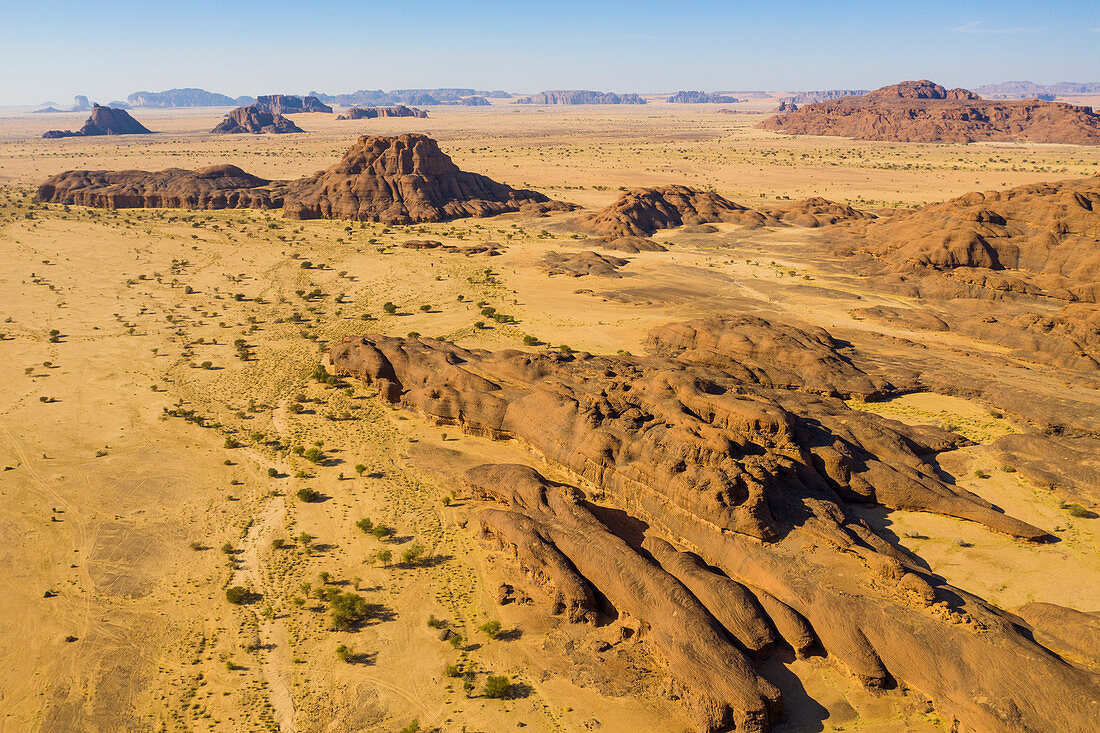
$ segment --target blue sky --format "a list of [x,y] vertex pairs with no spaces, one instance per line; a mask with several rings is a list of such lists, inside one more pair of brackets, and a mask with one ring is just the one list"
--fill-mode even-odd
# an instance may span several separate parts
[[609,91],[872,88],[904,79],[929,78],[948,86],[972,86],[1005,80],[1100,81],[1100,5],[1099,1],[858,3],[791,0],[775,3],[701,0],[565,1],[434,0],[379,2],[196,0],[187,3],[83,0],[0,1],[0,105],[35,104],[48,99],[66,103],[78,92],[104,102],[138,91],[193,86],[234,95],[317,90],[332,93],[361,89],[458,86],[531,92],[549,88],[588,88]]

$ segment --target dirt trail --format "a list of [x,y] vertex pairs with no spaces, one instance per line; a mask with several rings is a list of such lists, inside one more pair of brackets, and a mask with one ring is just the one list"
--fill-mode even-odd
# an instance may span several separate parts
[[[263,673],[268,689],[268,699],[275,713],[275,718],[281,733],[296,733],[295,708],[294,700],[286,674],[292,663],[285,640],[286,635],[274,614],[270,619],[264,616],[257,604],[248,606],[256,616],[259,626]],[[284,526],[285,496],[279,493],[267,499],[266,507],[251,525],[244,540],[240,563],[234,576],[233,585],[248,585],[256,593],[266,596],[267,592],[261,557],[261,549],[264,545],[264,539]],[[261,464],[268,463],[261,457],[253,454],[254,459]],[[278,469],[284,473],[287,469],[286,465],[277,465]]]

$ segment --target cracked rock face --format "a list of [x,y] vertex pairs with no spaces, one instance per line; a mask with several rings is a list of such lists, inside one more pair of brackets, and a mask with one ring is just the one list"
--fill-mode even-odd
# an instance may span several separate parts
[[330,349],[333,367],[377,387],[382,398],[440,423],[497,439],[515,439],[570,479],[570,486],[550,481],[529,466],[482,466],[466,477],[482,504],[477,518],[484,533],[512,549],[531,579],[551,591],[554,612],[581,624],[598,622],[601,598],[641,622],[653,650],[664,662],[701,730],[767,730],[782,717],[782,697],[755,662],[784,646],[798,654],[823,653],[868,686],[905,685],[922,693],[967,731],[1091,731],[1100,713],[1097,676],[1022,632],[1024,621],[930,575],[849,511],[856,502],[939,513],[974,521],[1026,541],[1045,541],[1047,532],[1010,517],[956,485],[935,467],[934,454],[962,444],[960,436],[929,427],[911,427],[851,408],[829,394],[891,393],[893,384],[862,369],[825,332],[803,331],[757,319],[719,318],[662,327],[650,334],[651,357],[469,350],[444,342],[373,335],[347,338]]

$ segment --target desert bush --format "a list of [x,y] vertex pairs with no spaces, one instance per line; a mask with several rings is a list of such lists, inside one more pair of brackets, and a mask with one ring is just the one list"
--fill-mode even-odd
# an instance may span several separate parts
[[248,589],[240,586],[234,586],[226,589],[226,598],[231,604],[240,605],[244,603],[248,600],[250,593]]
[[297,497],[302,501],[306,503],[312,503],[318,499],[320,495],[316,490],[308,487],[303,487],[296,492]]
[[484,695],[489,698],[496,699],[501,699],[507,696],[511,688],[511,684],[509,678],[505,676],[489,676],[485,682]]

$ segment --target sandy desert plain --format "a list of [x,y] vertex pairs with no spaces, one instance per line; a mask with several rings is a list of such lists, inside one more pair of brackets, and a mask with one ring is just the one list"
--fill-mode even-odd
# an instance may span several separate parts
[[[0,461],[0,731],[72,731],[690,731],[698,728],[636,618],[609,610],[596,624],[573,624],[549,612],[550,598],[498,544],[480,538],[465,470],[481,463],[522,463],[575,486],[579,478],[525,446],[439,425],[378,399],[378,389],[346,375],[327,383],[312,376],[341,338],[362,333],[439,337],[469,348],[644,354],[648,330],[671,322],[739,313],[801,327],[823,327],[872,367],[920,377],[921,389],[849,405],[911,425],[936,425],[967,439],[935,456],[949,481],[1058,539],[1029,543],[966,519],[852,503],[847,509],[930,575],[1007,610],[1040,601],[1084,611],[1100,610],[1100,521],[1095,519],[1097,455],[1079,446],[1071,469],[1084,476],[1077,489],[1024,470],[994,441],[1019,432],[1095,440],[1100,433],[1099,373],[995,342],[966,329],[934,330],[864,314],[917,308],[947,319],[959,308],[996,316],[1020,306],[999,299],[927,300],[878,287],[830,249],[832,227],[745,227],[719,222],[714,232],[662,230],[654,236],[668,251],[604,252],[574,225],[581,212],[520,213],[405,226],[330,220],[289,221],[277,210],[96,209],[34,202],[34,190],[47,177],[68,169],[194,168],[229,163],[266,178],[297,178],[335,163],[358,136],[427,132],[461,168],[594,210],[612,203],[624,188],[679,183],[711,190],[755,208],[815,195],[870,210],[910,207],[971,192],[1098,174],[1100,146],[888,143],[786,136],[754,129],[760,114],[720,114],[720,105],[649,104],[644,106],[432,108],[430,118],[335,121],[332,115],[295,115],[306,135],[210,136],[225,110],[134,111],[155,135],[41,140],[46,127],[78,126],[85,115],[5,114],[0,124]],[[823,650],[795,656],[788,648],[756,666],[783,694],[785,716],[774,731],[948,731],[953,719],[916,686],[867,687]],[[618,277],[548,275],[538,264],[545,252],[585,250],[628,259]],[[370,606],[367,622],[337,631],[319,591],[359,594]],[[409,239],[502,245],[497,257],[403,248]],[[488,675],[506,675],[513,687],[503,700],[482,693]],[[394,531],[382,540],[356,526],[365,517]],[[239,585],[254,593],[248,603],[230,604],[225,591]],[[1026,307],[1052,314],[1065,304],[1034,299]],[[592,506],[619,507],[614,496],[591,491]],[[486,305],[515,318],[499,324],[480,314]],[[514,601],[501,606],[501,584],[512,585]],[[1081,700],[1083,725],[1095,711]]]

